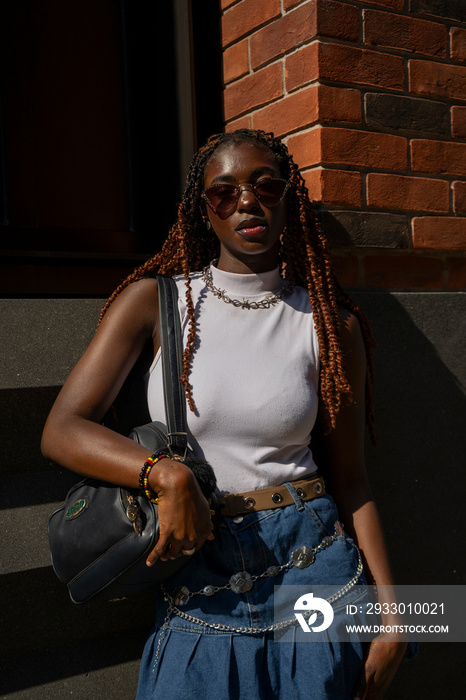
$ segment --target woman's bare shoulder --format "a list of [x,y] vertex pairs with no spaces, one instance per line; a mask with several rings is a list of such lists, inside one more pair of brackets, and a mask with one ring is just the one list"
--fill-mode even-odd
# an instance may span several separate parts
[[127,287],[122,290],[110,305],[104,315],[99,328],[103,330],[109,325],[122,324],[133,330],[144,328],[152,333],[153,329],[158,317],[158,287],[156,279],[152,278],[146,278],[130,283]]
[[355,314],[344,308],[339,309],[341,331],[340,336],[343,350],[345,354],[361,360],[365,362],[365,348],[360,323],[358,318]]

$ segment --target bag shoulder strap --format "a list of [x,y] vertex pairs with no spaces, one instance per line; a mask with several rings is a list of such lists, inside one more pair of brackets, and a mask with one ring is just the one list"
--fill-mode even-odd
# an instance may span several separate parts
[[159,315],[164,398],[169,448],[174,452],[184,457],[187,447],[186,414],[186,400],[183,386],[179,380],[183,370],[182,359],[183,352],[181,322],[178,307],[178,293],[176,285],[172,278],[157,275],[159,302]]

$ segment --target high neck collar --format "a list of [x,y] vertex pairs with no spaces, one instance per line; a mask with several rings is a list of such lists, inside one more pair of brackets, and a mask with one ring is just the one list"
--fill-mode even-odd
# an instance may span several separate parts
[[279,292],[285,286],[286,282],[281,278],[278,266],[272,270],[260,273],[241,274],[223,271],[217,268],[216,265],[217,261],[215,259],[210,266],[213,284],[220,289],[226,291],[229,295],[233,295],[250,298],[261,296],[267,294]]

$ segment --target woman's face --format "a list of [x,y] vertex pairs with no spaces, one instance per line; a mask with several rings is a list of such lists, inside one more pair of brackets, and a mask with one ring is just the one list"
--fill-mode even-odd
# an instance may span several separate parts
[[[217,215],[206,204],[205,209],[213,229],[220,242],[219,268],[230,272],[245,273],[266,271],[274,268],[277,264],[280,237],[286,224],[286,196],[275,206],[271,208],[264,206],[249,188],[242,188],[236,209],[225,218]],[[217,184],[232,184],[236,186],[253,185],[265,178],[283,178],[271,151],[260,148],[249,142],[244,142],[239,144],[225,144],[217,149],[205,168],[204,181],[204,188]]]

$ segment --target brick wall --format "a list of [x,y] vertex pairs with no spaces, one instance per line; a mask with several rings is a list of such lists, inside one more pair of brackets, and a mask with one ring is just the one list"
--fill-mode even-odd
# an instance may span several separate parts
[[227,131],[242,127],[262,128],[284,138],[304,174],[311,197],[318,204],[333,253],[336,270],[343,284],[352,288],[406,290],[465,290],[466,284],[466,2],[458,0],[221,0],[224,83],[224,116]]

